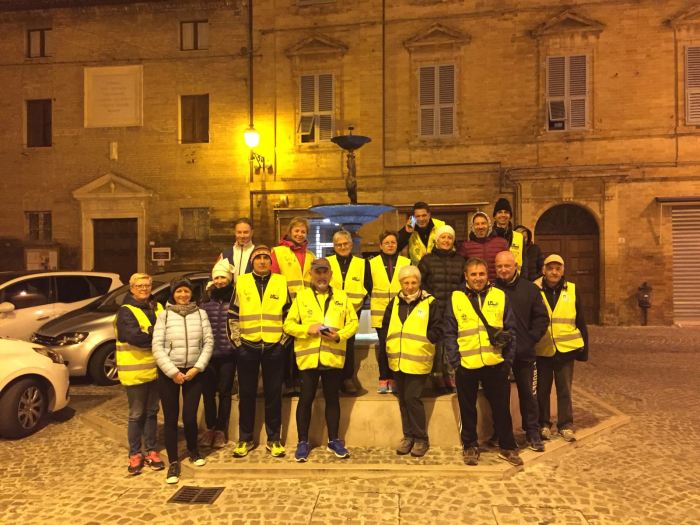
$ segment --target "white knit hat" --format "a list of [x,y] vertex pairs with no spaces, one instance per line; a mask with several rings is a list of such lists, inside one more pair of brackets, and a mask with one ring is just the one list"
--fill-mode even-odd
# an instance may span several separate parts
[[442,234],[447,234],[451,235],[454,240],[455,238],[455,232],[453,228],[449,225],[448,224],[444,224],[436,229],[435,238],[439,238]]
[[231,282],[232,278],[231,266],[227,258],[223,258],[217,262],[212,269],[212,279],[218,276],[222,276],[227,278]]

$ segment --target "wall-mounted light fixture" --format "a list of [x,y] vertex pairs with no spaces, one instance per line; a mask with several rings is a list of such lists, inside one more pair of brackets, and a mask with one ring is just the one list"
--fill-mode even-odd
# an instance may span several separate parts
[[244,133],[244,139],[246,144],[250,149],[250,162],[252,167],[255,162],[254,170],[256,174],[264,173],[266,171],[271,174],[273,171],[272,165],[266,166],[264,156],[257,153],[253,150],[259,145],[260,139],[259,134],[252,125]]

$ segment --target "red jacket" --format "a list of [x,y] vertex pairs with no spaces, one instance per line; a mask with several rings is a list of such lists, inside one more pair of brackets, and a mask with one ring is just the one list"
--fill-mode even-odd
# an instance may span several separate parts
[[488,274],[489,281],[494,282],[496,278],[495,261],[495,256],[500,252],[509,250],[508,242],[504,238],[495,236],[490,236],[483,238],[477,238],[472,232],[467,240],[462,242],[457,253],[466,259],[473,257],[478,257],[485,260],[487,264]]
[[[279,241],[279,246],[288,246],[296,256],[302,269],[303,269],[308,245],[308,240],[305,240],[302,244],[298,244],[291,240],[285,237]],[[272,264],[271,265],[271,271],[274,273],[281,273],[274,250],[271,255]]]

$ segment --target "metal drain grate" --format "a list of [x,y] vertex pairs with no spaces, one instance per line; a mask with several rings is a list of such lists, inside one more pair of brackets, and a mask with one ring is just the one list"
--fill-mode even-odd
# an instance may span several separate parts
[[207,487],[207,488],[191,486],[182,486],[168,501],[168,503],[197,504],[212,504],[224,490],[224,487]]

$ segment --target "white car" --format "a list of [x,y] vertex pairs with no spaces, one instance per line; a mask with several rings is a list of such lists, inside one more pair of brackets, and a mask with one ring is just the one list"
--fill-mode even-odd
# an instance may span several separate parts
[[43,324],[52,319],[83,306],[123,284],[117,274],[79,271],[41,272],[24,272],[0,272],[0,336],[26,340]]
[[21,438],[37,430],[48,413],[60,410],[69,403],[69,373],[60,354],[43,346],[19,340],[0,338],[0,396],[0,436],[7,438]]

